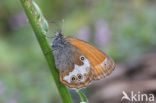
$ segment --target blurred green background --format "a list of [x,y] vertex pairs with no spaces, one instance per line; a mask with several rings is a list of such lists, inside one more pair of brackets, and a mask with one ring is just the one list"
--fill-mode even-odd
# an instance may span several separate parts
[[[139,59],[149,52],[155,52],[156,48],[156,0],[35,0],[40,7],[45,17],[50,24],[48,36],[53,36],[55,31],[58,26],[50,22],[56,22],[62,26],[61,20],[64,19],[64,26],[63,31],[64,35],[68,35],[76,37],[82,39],[91,43],[97,47],[103,50],[113,58],[117,64],[128,64],[135,60],[137,61]],[[60,103],[61,101],[49,69],[40,48],[38,43],[29,24],[19,0],[0,0],[0,103]],[[79,97],[75,94],[74,94],[73,98],[75,102],[79,102]],[[88,88],[88,91],[84,90],[89,98],[91,95]],[[48,41],[51,43],[52,39]]]

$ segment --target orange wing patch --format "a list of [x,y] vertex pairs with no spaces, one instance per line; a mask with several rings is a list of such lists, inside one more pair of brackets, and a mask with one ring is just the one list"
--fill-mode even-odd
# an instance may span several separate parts
[[92,69],[94,76],[94,80],[99,79],[108,75],[114,70],[115,66],[115,65],[114,61],[110,58],[104,53],[95,47],[91,45],[86,42],[73,38],[69,37],[65,38],[70,41],[71,44],[75,46],[82,51],[89,60],[93,66],[93,71]]

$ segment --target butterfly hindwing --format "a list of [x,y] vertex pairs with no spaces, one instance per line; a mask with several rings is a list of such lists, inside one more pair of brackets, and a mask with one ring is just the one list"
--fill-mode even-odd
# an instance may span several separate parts
[[[60,82],[66,85],[71,88],[79,88],[87,86],[91,81],[93,79],[93,75],[91,71],[93,69],[91,69],[92,67],[90,62],[86,56],[84,56],[84,55],[80,50],[73,46],[73,47],[68,48],[68,50],[71,51],[67,54],[70,55],[70,60],[71,58],[70,63],[71,63],[68,68],[67,66],[66,69],[61,69],[59,70]],[[69,59],[68,59],[65,61],[64,62],[68,63]]]
[[84,54],[88,59],[91,63],[91,64],[93,67],[92,66],[92,71],[94,76],[94,80],[95,80],[99,79],[108,75],[114,70],[115,66],[115,64],[113,60],[104,53],[95,47],[91,45],[86,42],[79,40],[75,38],[67,37],[68,41],[70,41],[70,43],[82,51]]

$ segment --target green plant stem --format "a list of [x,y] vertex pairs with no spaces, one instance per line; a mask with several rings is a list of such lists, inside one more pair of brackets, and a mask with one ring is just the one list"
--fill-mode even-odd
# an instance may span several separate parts
[[[47,22],[42,14],[42,13],[36,3],[32,0],[20,0],[23,7],[27,16],[32,27],[35,33],[37,39],[39,43],[43,53],[46,59],[51,71],[53,77],[58,90],[63,102],[64,103],[72,103],[72,100],[68,91],[66,87],[59,82],[59,75],[58,71],[57,71],[55,66],[53,53],[48,51],[52,51],[51,50],[51,49],[49,45],[47,40],[46,40],[45,36],[48,30],[48,26]],[[48,53],[46,52],[50,52],[49,53]]]
[[82,102],[88,103],[88,101],[86,97],[83,93],[82,91],[78,90],[77,89],[77,93],[78,93],[80,97]]

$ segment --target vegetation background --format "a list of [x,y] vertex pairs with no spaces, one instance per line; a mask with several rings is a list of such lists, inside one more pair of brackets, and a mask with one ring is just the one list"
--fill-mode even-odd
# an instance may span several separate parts
[[[88,97],[90,102],[97,103],[119,103],[122,96],[122,91],[140,91],[146,93],[152,93],[156,95],[156,11],[156,0],[83,0],[35,0],[42,10],[46,18],[50,24],[49,36],[53,36],[56,29],[62,27],[61,19],[65,19],[63,31],[64,35],[70,35],[87,41],[109,54],[116,62],[117,66],[113,73],[105,79],[94,82],[86,89],[82,90]],[[54,83],[49,69],[42,53],[36,39],[30,26],[19,0],[0,0],[0,103],[60,103],[61,101]],[[75,103],[79,102],[79,96],[72,90],[70,90],[73,99]],[[49,39],[49,43],[51,43],[52,39]]]

